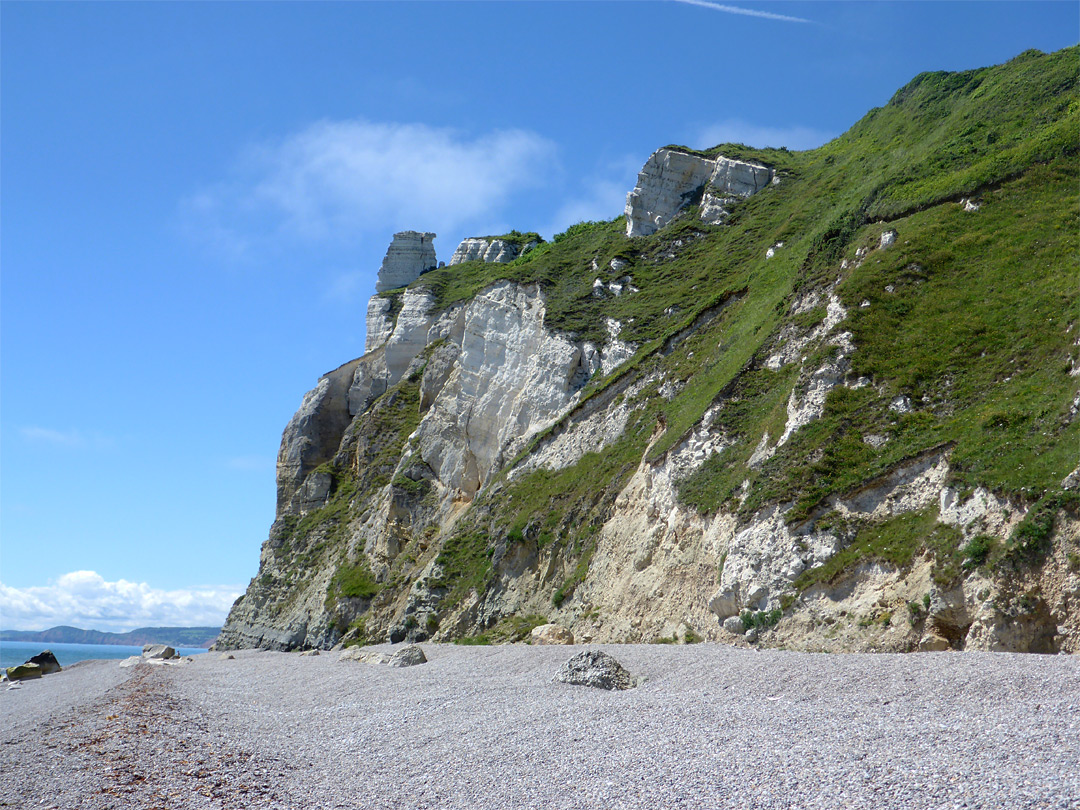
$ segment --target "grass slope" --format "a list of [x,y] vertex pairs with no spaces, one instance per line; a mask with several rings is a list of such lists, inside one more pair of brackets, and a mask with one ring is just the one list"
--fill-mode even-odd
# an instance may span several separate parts
[[[655,459],[675,445],[715,402],[725,402],[716,422],[735,443],[681,483],[680,499],[704,512],[739,508],[745,516],[770,502],[794,502],[789,520],[811,518],[824,498],[876,477],[902,460],[948,446],[956,485],[980,486],[1030,502],[1065,503],[1057,490],[1080,456],[1080,427],[1070,410],[1078,385],[1071,371],[1080,334],[1078,159],[1080,47],[1049,54],[1027,51],[1005,65],[960,73],[923,73],[834,141],[803,153],[726,144],[707,151],[773,166],[781,182],[736,205],[726,226],[705,226],[690,209],[655,235],[628,240],[623,219],[578,224],[509,264],[465,263],[428,272],[413,284],[433,290],[440,308],[459,304],[499,279],[540,285],[546,298],[546,326],[583,340],[604,341],[607,317],[624,325],[620,338],[640,345],[637,355],[608,379],[592,381],[585,396],[599,395],[619,377],[657,372],[682,386],[670,401],[646,389],[625,434],[613,445],[557,472],[539,470],[483,491],[438,551],[445,608],[489,582],[496,545],[527,542],[562,554],[568,576],[553,589],[552,602],[563,602],[587,573],[598,529],[647,448]],[[823,416],[802,429],[768,462],[752,469],[746,463],[762,435],[779,436],[799,367],[764,368],[764,357],[785,324],[806,330],[825,313],[793,314],[795,295],[836,283],[855,346],[851,372],[872,382],[861,389],[836,388],[828,396]],[[406,406],[416,395],[407,383],[373,408],[372,451],[379,444],[375,476],[348,486],[350,497],[384,481],[418,416]],[[960,570],[960,559],[932,515],[918,515],[870,534],[857,534],[834,568],[879,553],[883,537],[902,536],[905,559],[918,547],[936,551],[948,571]],[[334,587],[341,596],[374,592],[362,561],[344,562]],[[899,240],[888,250],[874,251],[856,270],[840,271],[859,248],[875,246],[886,227],[898,230]],[[639,292],[596,296],[592,286],[627,275]],[[888,407],[895,397],[908,396],[915,409],[900,416]],[[825,346],[804,360],[807,372],[819,366],[833,349]],[[981,203],[978,212],[965,212],[957,201],[974,195]],[[889,439],[876,449],[862,439],[872,433]],[[734,497],[745,481],[748,485],[742,505]],[[782,242],[772,259],[765,250]]]

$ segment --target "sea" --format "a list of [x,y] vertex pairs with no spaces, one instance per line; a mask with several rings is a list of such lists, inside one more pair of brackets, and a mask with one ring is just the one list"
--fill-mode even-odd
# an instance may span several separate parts
[[[121,659],[141,654],[143,646],[33,642],[0,641],[0,669],[22,664],[31,657],[47,649],[52,651],[63,668],[79,661],[98,659]],[[175,648],[179,655],[195,655],[208,652],[203,648],[182,648]]]

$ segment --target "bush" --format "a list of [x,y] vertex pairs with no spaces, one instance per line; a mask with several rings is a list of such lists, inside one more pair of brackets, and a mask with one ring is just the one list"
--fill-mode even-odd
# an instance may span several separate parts
[[778,608],[770,611],[744,611],[740,616],[744,632],[753,629],[763,630],[769,629],[778,624],[784,612]]
[[985,534],[980,534],[973,538],[962,550],[962,552],[966,558],[962,567],[967,571],[973,570],[983,565],[994,546],[995,542],[993,538]]

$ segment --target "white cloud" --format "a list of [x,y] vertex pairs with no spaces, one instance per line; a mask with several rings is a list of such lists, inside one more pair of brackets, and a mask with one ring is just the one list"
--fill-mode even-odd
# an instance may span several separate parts
[[62,430],[37,426],[25,426],[20,429],[20,433],[24,439],[30,442],[72,448],[84,448],[88,447],[101,448],[111,445],[113,441],[107,437],[97,433],[89,434],[74,429]]
[[627,192],[633,188],[633,181],[628,185],[624,182],[611,180],[597,179],[588,184],[583,193],[560,207],[553,218],[549,235],[563,231],[571,225],[584,221],[597,221],[610,220],[623,213]]
[[516,192],[545,183],[556,163],[554,143],[534,133],[516,129],[495,131],[474,137],[456,130],[425,125],[350,121],[321,121],[282,139],[253,146],[243,152],[230,179],[205,188],[181,203],[187,227],[227,253],[241,255],[249,251],[258,234],[268,233],[306,242],[355,240],[363,232],[385,232],[418,226],[438,232],[455,230],[491,216]]
[[834,138],[836,134],[804,126],[776,127],[760,126],[736,119],[730,119],[699,128],[688,145],[694,148],[705,149],[724,143],[738,143],[755,147],[786,147],[793,150],[803,150],[815,148]]
[[624,213],[627,193],[634,188],[638,172],[644,162],[640,156],[628,155],[605,163],[584,179],[578,192],[574,194],[556,211],[544,236],[548,237],[582,221],[608,221]]
[[355,270],[341,273],[333,277],[324,292],[324,300],[344,304],[351,304],[369,297],[373,292],[376,279],[376,272]]
[[19,589],[0,584],[0,624],[5,629],[41,630],[58,625],[69,625],[87,629],[123,632],[143,626],[221,626],[232,604],[243,591],[244,587],[231,585],[203,586],[167,591],[153,588],[146,583],[134,583],[122,579],[110,583],[94,571],[76,571],[64,575],[46,585]]
[[776,21],[800,23],[811,23],[812,21],[807,19],[758,10],[744,8],[702,0],[673,0],[677,2],[692,5],[712,10],[731,14],[761,18]]

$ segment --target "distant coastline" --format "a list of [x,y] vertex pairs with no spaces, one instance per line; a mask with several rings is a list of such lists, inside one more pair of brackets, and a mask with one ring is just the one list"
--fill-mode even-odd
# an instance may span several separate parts
[[41,631],[22,631],[10,630],[0,631],[0,641],[113,645],[141,645],[149,643],[161,643],[176,647],[209,648],[214,642],[220,632],[221,627],[145,627],[122,633],[88,630],[67,626],[59,626]]

